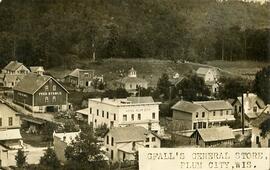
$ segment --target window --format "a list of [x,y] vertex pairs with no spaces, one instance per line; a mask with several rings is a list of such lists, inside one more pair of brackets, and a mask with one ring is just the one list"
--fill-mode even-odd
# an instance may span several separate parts
[[49,100],[47,96],[45,98],[45,103],[48,103]]
[[155,142],[156,140],[156,138],[154,137],[152,137],[152,142]]
[[239,112],[243,111],[242,110],[242,107],[240,105],[239,107]]
[[257,110],[257,107],[255,107],[257,106],[253,107],[253,112],[255,112],[256,114]]
[[152,113],[152,119],[155,119],[155,113]]
[[104,111],[102,111],[102,117],[104,117]]
[[205,112],[202,112],[202,116],[204,119],[205,115]]
[[115,145],[114,144],[114,139],[115,138],[111,137],[111,146]]
[[0,118],[0,126],[2,126],[2,118]]
[[97,108],[97,116],[99,116],[99,110]]
[[10,117],[9,116],[8,121],[9,126],[12,126],[13,124],[13,119],[14,118]]
[[196,118],[198,118],[199,113],[197,111],[196,114]]
[[136,143],[134,142],[132,142],[132,150],[134,151],[136,148]]
[[213,112],[213,116],[217,115],[216,114],[214,110]]
[[45,91],[48,91],[49,90],[49,86],[47,84],[45,87]]
[[197,129],[197,123],[193,123],[193,129]]
[[116,120],[116,114],[114,114],[114,120]]
[[107,119],[109,119],[109,112],[107,112]]
[[220,111],[220,116],[223,116],[223,110]]
[[131,120],[134,121],[134,114],[131,115]]
[[127,115],[123,115],[123,121],[127,121]]
[[146,148],[149,148],[149,145],[145,145]]
[[146,142],[149,142],[149,138],[146,138]]
[[90,106],[90,114],[92,114],[92,108]]
[[53,91],[56,91],[56,85],[53,85]]
[[56,96],[53,96],[52,98],[52,102],[56,102]]
[[109,136],[107,136],[106,141],[107,144],[109,144]]
[[138,120],[141,120],[141,114],[138,114]]
[[256,136],[256,144],[259,144],[260,143],[259,136]]
[[226,115],[230,114],[229,113],[228,109],[226,112]]
[[130,84],[130,89],[132,89],[132,84]]
[[114,153],[112,149],[111,151],[111,160],[115,159],[114,158]]
[[202,127],[202,122],[199,122],[198,125],[198,129],[201,129]]
[[203,122],[203,128],[206,128],[206,122]]

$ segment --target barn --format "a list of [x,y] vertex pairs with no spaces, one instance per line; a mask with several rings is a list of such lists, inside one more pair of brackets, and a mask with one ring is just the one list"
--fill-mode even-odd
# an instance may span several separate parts
[[68,96],[69,92],[58,82],[52,77],[47,75],[32,73],[30,73],[24,77],[24,79],[19,82],[14,88],[14,95],[13,99],[14,103],[15,103],[19,104],[32,111],[33,112],[51,112],[66,111],[68,108]]

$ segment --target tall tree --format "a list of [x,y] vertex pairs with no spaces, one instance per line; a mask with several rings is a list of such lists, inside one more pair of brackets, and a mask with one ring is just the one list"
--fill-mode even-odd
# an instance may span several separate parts
[[15,155],[16,164],[18,168],[22,168],[26,166],[26,157],[28,156],[26,156],[24,151],[21,149],[19,149],[16,156]]
[[55,151],[50,147],[48,147],[46,151],[43,156],[43,157],[40,158],[40,165],[44,167],[46,167],[46,169],[51,170],[59,169],[60,167],[60,162],[56,155]]
[[163,73],[161,77],[159,79],[157,83],[157,88],[159,92],[159,94],[164,95],[164,99],[169,99],[169,98],[171,94],[170,87],[171,89],[171,83],[170,83],[168,74],[164,73]]
[[68,165],[70,165],[74,163],[78,165],[80,165],[81,169],[101,169],[106,168],[107,164],[104,160],[103,152],[100,150],[100,146],[98,143],[97,139],[94,135],[94,133],[93,128],[88,125],[83,125],[85,126],[81,127],[81,133],[80,131],[78,138],[77,136],[73,142],[67,147],[65,151],[65,155],[68,161]]
[[265,103],[270,103],[270,66],[266,67],[263,68],[263,69],[256,73],[256,74],[253,87],[254,92],[256,92],[258,96],[262,98],[263,99]]

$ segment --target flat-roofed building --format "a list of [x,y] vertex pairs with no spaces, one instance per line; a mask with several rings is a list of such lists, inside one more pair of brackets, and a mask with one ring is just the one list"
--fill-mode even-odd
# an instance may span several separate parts
[[114,127],[123,127],[131,125],[141,126],[147,129],[151,129],[153,131],[158,132],[160,131],[159,118],[159,106],[160,102],[154,102],[153,97],[127,97],[129,98],[117,99],[101,98],[89,99],[89,105],[88,103],[89,111],[88,122],[93,124],[94,128],[105,123],[109,128]]

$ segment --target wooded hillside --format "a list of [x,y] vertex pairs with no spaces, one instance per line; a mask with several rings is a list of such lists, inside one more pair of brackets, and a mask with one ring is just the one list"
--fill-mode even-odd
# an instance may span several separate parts
[[102,0],[3,0],[0,4],[0,67],[4,65],[11,59],[16,59],[28,65],[43,65],[47,67],[52,67],[62,65],[70,66],[79,60],[87,58],[91,59],[94,51],[97,60],[105,58],[152,58],[178,60],[179,59],[199,62],[212,59],[225,60],[258,60],[265,61],[269,59],[269,40],[270,34],[269,19],[270,4],[249,3],[228,1],[220,3],[215,0],[112,0],[108,1]]

